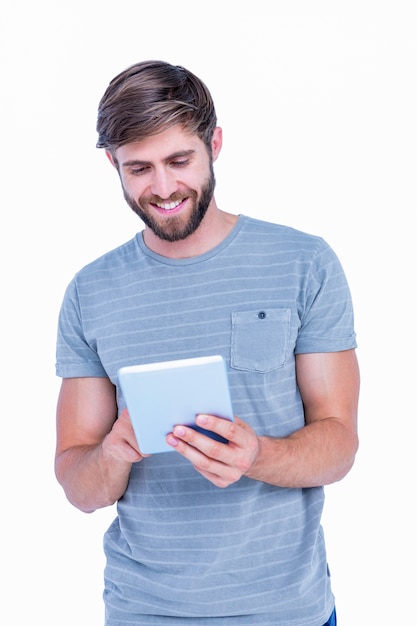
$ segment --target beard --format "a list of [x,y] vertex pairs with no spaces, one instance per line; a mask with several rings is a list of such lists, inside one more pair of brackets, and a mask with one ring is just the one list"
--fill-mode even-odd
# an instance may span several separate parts
[[[146,226],[150,228],[157,237],[165,241],[172,242],[183,240],[195,232],[201,223],[208,209],[210,203],[213,197],[215,186],[215,179],[212,162],[210,165],[210,172],[209,177],[203,185],[199,198],[197,191],[189,189],[186,193],[174,194],[168,199],[163,199],[157,196],[153,196],[140,199],[140,204],[123,189],[125,200],[132,210],[136,213]],[[151,204],[180,201],[186,197],[192,202],[192,210],[186,222],[182,216],[166,217],[159,220],[143,207]]]

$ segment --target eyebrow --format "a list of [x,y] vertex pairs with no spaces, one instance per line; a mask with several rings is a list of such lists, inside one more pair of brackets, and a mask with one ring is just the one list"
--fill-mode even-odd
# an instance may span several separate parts
[[[163,159],[165,164],[176,158],[184,157],[188,157],[195,153],[194,148],[189,150],[184,150],[175,152],[169,155]],[[137,159],[132,159],[122,163],[122,167],[128,167],[140,165],[141,166],[149,165],[151,163],[148,161]]]

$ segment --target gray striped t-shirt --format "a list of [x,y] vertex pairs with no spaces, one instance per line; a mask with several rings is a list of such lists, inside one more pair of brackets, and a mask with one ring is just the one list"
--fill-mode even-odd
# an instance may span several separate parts
[[[241,216],[233,230],[219,246],[198,257],[174,260],[155,254],[145,246],[141,234],[81,269],[68,286],[60,313],[57,347],[57,375],[63,377],[108,376],[116,387],[120,412],[125,406],[116,374],[121,366],[172,359],[221,354],[227,363],[234,413],[251,425],[260,436],[284,437],[304,425],[303,407],[295,379],[295,357],[297,353],[342,351],[356,347],[351,298],[344,273],[334,252],[322,239],[287,227]],[[107,626],[150,625],[206,625],[322,626],[331,612],[334,602],[327,565],[324,538],[320,522],[324,498],[322,488],[298,489],[281,488],[245,478],[225,489],[217,488],[195,471],[189,463],[174,451],[155,455],[133,465],[128,488],[117,504],[117,517],[104,536],[106,559],[104,600]]]

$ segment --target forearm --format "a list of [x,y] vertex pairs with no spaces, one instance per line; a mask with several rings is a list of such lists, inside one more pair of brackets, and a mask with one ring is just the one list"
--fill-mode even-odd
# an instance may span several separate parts
[[126,489],[130,475],[131,463],[113,458],[106,453],[102,443],[98,445],[87,445],[75,446],[62,452],[56,459],[55,470],[57,478],[64,490],[69,501],[80,510],[89,513],[97,509],[112,505],[122,496]]
[[328,418],[310,424],[285,438],[277,439],[266,437],[259,437],[259,450],[256,460],[246,473],[248,477],[281,487],[302,488],[321,486],[335,482],[343,478],[352,467],[358,446],[358,439],[356,433],[348,429],[338,418]]

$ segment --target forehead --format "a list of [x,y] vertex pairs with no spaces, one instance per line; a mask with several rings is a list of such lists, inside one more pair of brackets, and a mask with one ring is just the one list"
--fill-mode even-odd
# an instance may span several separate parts
[[200,138],[194,133],[190,133],[185,131],[182,126],[176,125],[160,133],[145,138],[137,142],[128,143],[116,149],[115,154],[117,161],[121,164],[126,161],[134,159],[147,162],[151,162],[166,159],[173,155],[186,151],[191,151],[195,152],[204,149],[204,144]]

